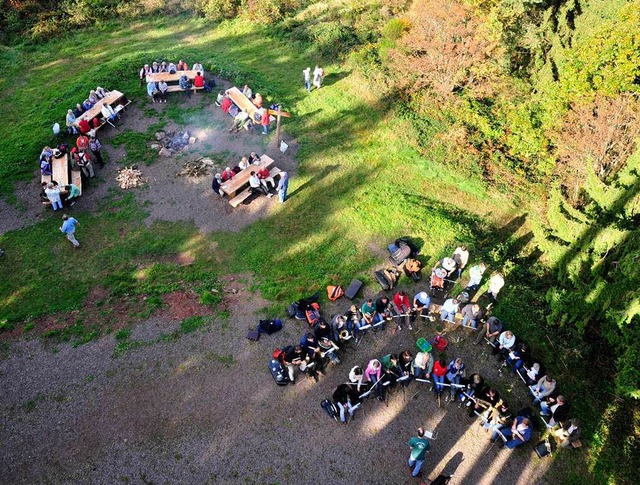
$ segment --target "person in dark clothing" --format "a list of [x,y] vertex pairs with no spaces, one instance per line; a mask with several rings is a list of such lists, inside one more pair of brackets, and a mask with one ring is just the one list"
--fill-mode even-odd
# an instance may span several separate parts
[[337,387],[332,396],[333,400],[340,410],[340,418],[341,422],[347,424],[348,422],[345,415],[345,410],[348,411],[351,421],[353,418],[356,407],[361,401],[357,391],[347,384],[342,384]]
[[307,359],[306,352],[300,344],[295,346],[291,346],[284,354],[283,361],[285,365],[288,369],[288,373],[291,384],[295,384],[295,377],[294,373],[295,367],[300,367],[302,371],[303,364],[306,365]]
[[323,353],[335,364],[339,364],[340,360],[336,354],[338,347],[333,341],[331,329],[325,320],[320,320],[314,327],[314,335],[321,349],[321,358]]
[[224,195],[224,191],[223,193],[222,188],[223,181],[220,173],[216,173],[212,181],[212,190],[221,197],[225,196]]
[[475,401],[474,405],[470,407],[469,412],[469,416],[473,417],[476,412],[480,413],[488,409],[493,408],[497,405],[500,400],[500,396],[498,392],[493,388],[487,387],[478,394]]

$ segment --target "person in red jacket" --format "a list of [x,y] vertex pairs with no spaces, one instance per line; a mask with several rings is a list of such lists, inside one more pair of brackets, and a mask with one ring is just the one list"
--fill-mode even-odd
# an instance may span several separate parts
[[222,180],[225,181],[231,180],[234,176],[235,174],[231,169],[230,167],[226,167],[224,171],[222,172],[221,177],[222,175]]
[[[261,184],[265,189],[268,194],[269,198],[275,195],[270,191],[275,188],[275,183],[274,178],[270,176],[269,169],[264,166],[257,171],[257,175],[260,180]],[[269,189],[269,183],[272,186]]]
[[195,77],[194,80],[194,86],[198,88],[203,87],[204,87],[205,83],[204,78],[201,73],[202,72],[197,72]]
[[228,114],[231,107],[232,103],[231,99],[227,96],[225,96],[221,102],[221,107],[222,111]]
[[86,134],[87,132],[88,134],[91,129],[91,125],[90,127],[89,121],[83,118],[78,122],[78,126],[81,132],[82,133]]
[[262,109],[261,112],[261,123],[263,130],[262,134],[267,135],[268,133],[270,120],[270,116],[267,109]]
[[444,386],[443,385],[447,371],[447,365],[445,359],[439,359],[434,365],[432,374],[434,383],[434,391],[437,397],[441,395],[444,390]]
[[398,291],[394,296],[393,300],[395,308],[397,312],[398,322],[397,326],[397,330],[401,330],[401,326],[400,322],[404,319],[410,330],[412,329],[409,317],[411,310],[409,299],[407,295],[404,291]]

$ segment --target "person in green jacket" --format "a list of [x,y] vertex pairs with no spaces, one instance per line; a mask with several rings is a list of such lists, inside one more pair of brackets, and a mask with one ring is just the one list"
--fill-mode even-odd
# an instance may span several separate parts
[[418,428],[418,436],[414,436],[409,440],[408,445],[411,449],[410,456],[408,460],[408,464],[410,468],[413,468],[412,476],[417,477],[424,462],[427,451],[430,449],[430,445],[428,441],[424,436],[425,432],[423,428]]

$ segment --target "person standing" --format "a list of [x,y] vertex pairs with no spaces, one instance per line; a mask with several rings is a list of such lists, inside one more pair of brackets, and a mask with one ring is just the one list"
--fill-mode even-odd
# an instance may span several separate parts
[[413,469],[412,476],[416,478],[419,474],[427,452],[431,448],[428,440],[424,437],[425,433],[424,429],[420,427],[417,431],[418,435],[413,437],[408,441],[408,445],[411,449],[410,456],[408,460],[408,466]]
[[63,207],[60,195],[60,188],[55,187],[53,183],[49,183],[45,189],[45,193],[48,199],[51,203],[53,210],[62,209]]
[[497,298],[498,294],[503,287],[505,283],[503,275],[501,273],[497,273],[492,276],[489,282],[489,286],[488,293],[491,298],[492,298],[493,302],[497,302]]
[[287,171],[281,173],[281,176],[277,188],[279,201],[282,205],[287,198],[289,175]]
[[95,136],[91,136],[89,142],[89,148],[97,163],[99,168],[104,168],[104,161],[101,154],[101,144]]
[[303,70],[303,74],[304,82],[306,90],[310,93],[311,91],[311,69],[312,68],[308,67],[307,68]]
[[66,121],[67,130],[69,134],[77,134],[78,131],[75,125],[76,121],[76,117],[71,109],[70,108],[67,112]]
[[262,134],[264,135],[268,135],[269,131],[270,115],[268,109],[263,108],[262,110],[261,117],[261,125],[263,129]]
[[321,86],[323,81],[324,75],[324,70],[317,65],[316,66],[313,73],[313,83],[316,88],[316,89],[320,89]]
[[65,214],[63,217],[63,223],[61,227],[60,226],[60,231],[65,234],[68,240],[73,244],[74,248],[79,248],[80,244],[75,237],[75,232],[76,226],[80,224],[76,219]]

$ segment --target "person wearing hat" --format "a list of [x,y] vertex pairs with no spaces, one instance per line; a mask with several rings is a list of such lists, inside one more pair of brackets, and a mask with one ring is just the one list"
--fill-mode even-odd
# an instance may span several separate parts
[[212,190],[216,193],[221,197],[225,196],[223,191],[221,187],[223,183],[222,177],[220,173],[216,173],[212,181]]
[[478,337],[474,343],[475,346],[480,343],[485,338],[493,345],[494,342],[503,330],[503,326],[501,322],[498,318],[492,316],[486,321],[484,331],[480,331]]
[[65,122],[66,124],[68,133],[74,135],[78,133],[78,131],[75,125],[76,121],[76,117],[71,109],[68,109]]

